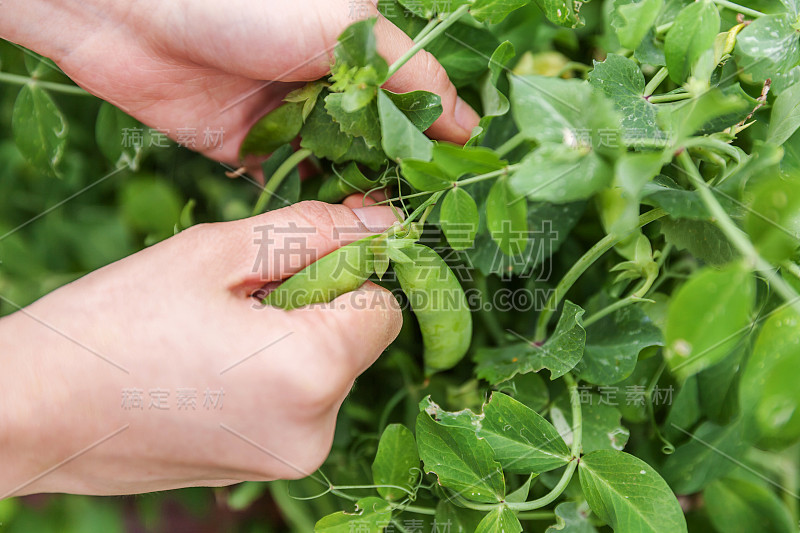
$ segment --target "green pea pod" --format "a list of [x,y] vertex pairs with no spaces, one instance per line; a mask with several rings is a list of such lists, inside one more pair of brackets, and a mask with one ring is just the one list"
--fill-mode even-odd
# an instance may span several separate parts
[[336,203],[342,200],[349,195],[358,192],[365,192],[372,189],[377,185],[377,181],[368,179],[361,171],[355,162],[351,162],[340,171],[338,175],[330,178],[321,185],[318,195],[318,200],[328,203]]
[[289,310],[317,303],[329,302],[342,294],[358,289],[370,276],[374,270],[373,255],[370,245],[375,236],[370,236],[339,248],[311,264],[285,281],[263,299],[264,304]]
[[428,374],[452,368],[463,358],[469,347],[472,335],[472,318],[465,294],[455,275],[445,262],[434,250],[419,244],[414,244],[401,249],[413,262],[394,262],[394,269],[400,283],[419,322],[423,338],[425,367]]

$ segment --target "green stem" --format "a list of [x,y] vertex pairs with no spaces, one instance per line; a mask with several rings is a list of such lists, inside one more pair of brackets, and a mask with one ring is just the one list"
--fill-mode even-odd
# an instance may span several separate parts
[[417,42],[404,54],[390,66],[387,75],[387,79],[396,73],[402,66],[427,45],[441,34],[459,19],[463,15],[468,12],[471,4],[464,4],[450,14]]
[[782,265],[782,267],[798,279],[800,279],[800,267],[795,263],[791,261],[785,261]]
[[666,67],[662,67],[651,79],[646,85],[644,91],[643,96],[647,97],[651,96],[657,87],[667,78],[668,74],[668,70]]
[[425,212],[438,201],[447,189],[435,192],[409,215],[401,226],[406,227],[412,223],[420,214]]
[[680,101],[693,98],[693,94],[686,92],[684,93],[677,93],[667,94],[653,95],[646,98],[651,103],[660,103]]
[[399,510],[402,512],[409,512],[419,514],[430,515],[432,516],[436,514],[436,510],[432,508],[421,507],[417,506],[408,505],[390,504],[393,509]]
[[773,266],[764,259],[760,255],[745,233],[740,230],[720,204],[708,185],[703,179],[693,161],[686,151],[682,151],[677,158],[683,167],[707,208],[714,218],[714,222],[725,235],[731,243],[741,254],[749,265],[762,274],[781,297],[800,314],[800,295],[782,278],[777,274]]
[[436,18],[429,21],[427,25],[414,37],[413,42],[416,43],[418,42],[434,29],[441,21],[437,18]]
[[555,519],[555,513],[551,511],[535,511],[533,512],[526,512],[517,514],[517,518],[522,521],[549,520]]
[[[535,342],[541,342],[545,340],[547,333],[547,327],[550,319],[564,295],[587,269],[604,254],[626,237],[630,232],[622,235],[618,235],[612,232],[597,243],[584,254],[563,277],[552,292],[538,318],[535,336]],[[640,215],[637,228],[666,216],[666,212],[661,208],[657,208]]]
[[728,156],[737,163],[741,161],[741,153],[733,146],[718,139],[707,137],[697,137],[686,140],[683,144],[684,147],[703,147],[715,152]]
[[521,132],[519,132],[504,143],[496,149],[496,153],[498,157],[503,157],[512,151],[516,148],[526,140],[526,136]]
[[653,302],[650,300],[636,296],[632,294],[615,302],[596,312],[583,321],[583,326],[587,327],[616,311],[629,305],[641,302]]
[[283,181],[299,163],[312,154],[311,150],[307,149],[300,149],[289,157],[283,162],[269,179],[261,193],[252,212],[253,216],[261,214],[268,202],[280,186]]
[[674,21],[672,21],[656,27],[654,30],[656,35],[659,35],[663,33],[668,31],[674,24]]
[[718,5],[729,9],[738,12],[757,18],[766,15],[759,11],[748,8],[727,0],[711,0]]
[[502,175],[507,174],[516,170],[522,165],[518,163],[516,164],[508,165],[502,169],[484,174],[475,176],[471,178],[465,179],[458,182],[459,186],[467,185],[478,182],[497,177]]
[[34,78],[7,73],[0,72],[0,82],[5,82],[18,85],[35,85],[45,89],[66,94],[90,96],[92,94],[77,86],[53,82],[43,81]]

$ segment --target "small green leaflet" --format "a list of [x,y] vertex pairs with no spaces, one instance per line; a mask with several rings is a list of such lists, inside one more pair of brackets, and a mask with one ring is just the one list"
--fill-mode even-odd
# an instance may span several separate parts
[[688,5],[681,10],[666,36],[664,50],[670,78],[676,83],[681,84],[687,77],[692,66],[706,50],[712,47],[720,28],[720,17],[716,5],[709,0],[699,0]]
[[137,131],[137,128],[143,128],[141,123],[107,102],[102,103],[98,115],[95,130],[95,138],[101,152],[117,168],[128,166],[133,170],[137,170],[139,162],[143,152],[143,145],[135,143],[123,143],[124,132]]
[[722,270],[707,268],[700,271],[678,290],[670,303],[665,331],[665,357],[672,372],[680,378],[684,379],[720,361],[728,355],[748,330],[755,292],[755,281],[750,271],[739,263],[734,263]]
[[735,53],[737,57],[737,62],[746,74],[750,75],[755,81],[762,81],[772,76],[777,72],[786,72],[796,64],[800,58],[800,36],[793,26],[794,19],[786,13],[759,17],[754,20],[737,35]]
[[499,463],[494,460],[491,448],[485,440],[478,439],[474,431],[464,428],[444,426],[434,421],[425,411],[418,415],[416,430],[419,453],[426,471],[435,473],[441,485],[457,492],[466,498],[477,502],[494,503],[501,502],[505,494],[505,484],[502,470]]
[[335,161],[343,156],[353,143],[353,137],[341,131],[340,127],[325,110],[324,98],[318,98],[314,108],[308,117],[301,131],[301,147],[312,150],[315,156],[322,158],[327,158]]
[[480,120],[478,128],[474,128],[472,136],[466,145],[470,146],[480,144],[494,118],[506,114],[511,107],[506,96],[497,86],[501,75],[506,66],[516,54],[513,44],[509,41],[504,41],[494,51],[489,61],[489,71],[483,77],[480,83],[480,92],[483,111],[483,116]]
[[771,112],[767,137],[766,142],[778,145],[784,144],[800,126],[800,84],[795,84],[779,94],[775,101]]
[[284,103],[259,120],[249,131],[240,148],[240,157],[247,155],[268,155],[281,146],[292,141],[300,132],[303,125],[303,105],[296,103]]
[[679,219],[666,218],[661,220],[661,230],[667,242],[673,245],[680,250],[688,250],[693,256],[714,266],[722,266],[728,264],[737,257],[737,253],[727,238],[718,227],[709,221],[701,220]]
[[781,500],[767,486],[743,479],[727,478],[708,486],[703,494],[708,516],[717,531],[728,533],[751,533],[757,531],[761,533],[796,533],[797,529],[791,515]]
[[365,142],[369,147],[374,148],[380,146],[381,137],[380,126],[378,118],[377,105],[373,103],[368,104],[353,112],[349,112],[344,109],[342,103],[344,96],[342,93],[329,93],[325,100],[325,109],[335,122],[338,123],[340,128],[343,133],[356,137],[363,137]]
[[378,110],[381,124],[382,136],[382,145],[386,155],[395,160],[401,160],[407,158],[414,158],[426,161],[430,161],[433,149],[433,144],[392,101],[381,88],[378,92]]
[[562,376],[574,368],[583,355],[586,337],[586,333],[581,324],[581,318],[585,311],[567,299],[564,304],[563,310],[553,335],[541,346],[536,346],[531,343],[520,343],[498,348],[482,348],[474,355],[477,365],[476,372],[479,377],[495,384],[508,380],[519,373],[537,372],[545,368],[551,371],[551,381]]
[[507,161],[500,159],[493,150],[481,147],[462,147],[446,143],[438,142],[433,149],[433,162],[437,165],[454,180],[468,174],[484,174],[503,169],[507,165]]
[[392,516],[392,510],[390,506],[385,500],[375,497],[368,497],[357,500],[356,509],[355,513],[339,512],[324,517],[317,522],[314,529],[315,533],[352,533],[357,528],[362,533],[380,533]]
[[528,242],[528,205],[524,197],[514,195],[510,189],[506,178],[502,177],[497,179],[490,190],[485,204],[487,227],[492,238],[506,256],[517,256],[523,253]]
[[615,0],[614,5],[614,12],[611,19],[611,24],[616,31],[617,38],[622,46],[634,50],[638,48],[658,17],[664,4],[664,0],[641,0],[637,1],[625,0]]
[[68,130],[66,119],[48,93],[37,85],[27,84],[20,91],[15,101],[12,113],[12,127],[15,143],[20,152],[28,162],[38,169],[54,176],[58,175],[58,166],[64,153],[64,149],[66,145]]
[[584,508],[585,504],[580,504],[576,502],[564,502],[556,505],[555,512],[557,523],[549,527],[545,533],[597,533],[597,531],[588,519],[590,512],[588,508]]
[[602,520],[619,533],[687,533],[687,527],[683,512],[677,500],[667,484],[647,463],[631,455],[618,451],[600,450],[584,455],[579,465],[580,484],[591,509]]
[[437,191],[453,186],[453,181],[439,166],[432,162],[408,158],[401,160],[400,166],[403,177],[416,189],[422,191]]
[[472,196],[461,187],[455,187],[445,195],[441,205],[440,220],[443,231],[451,247],[455,250],[462,250],[472,247],[478,229],[479,217],[478,208]]
[[305,121],[315,106],[318,98],[322,92],[328,85],[326,82],[320,81],[315,82],[311,82],[302,87],[291,92],[283,100],[287,102],[298,103],[303,103],[303,114],[302,112],[303,121]]
[[481,23],[487,21],[493,24],[501,22],[509,14],[513,11],[528,4],[530,0],[474,0],[473,4],[470,9],[470,14]]
[[397,108],[405,114],[418,130],[425,131],[438,119],[442,112],[441,98],[436,94],[425,91],[415,91],[404,93],[393,93],[384,89],[384,94],[390,98]]
[[505,506],[500,506],[487,514],[481,521],[476,528],[475,533],[518,533],[522,532],[522,526],[514,513]]
[[401,424],[393,424],[386,427],[381,437],[375,459],[372,465],[373,481],[376,485],[393,485],[405,488],[405,492],[399,488],[387,487],[377,487],[378,493],[385,499],[391,501],[399,501],[409,497],[409,494],[415,492],[417,482],[421,474],[420,461],[415,440],[411,431]]

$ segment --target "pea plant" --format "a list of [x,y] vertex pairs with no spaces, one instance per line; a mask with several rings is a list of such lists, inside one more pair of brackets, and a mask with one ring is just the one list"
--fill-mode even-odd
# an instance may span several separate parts
[[[329,76],[291,92],[283,104],[256,123],[241,146],[241,155],[270,156],[262,166],[266,182],[252,213],[257,214],[309,198],[335,203],[354,193],[372,194],[398,212],[398,222],[387,231],[344,246],[291,277],[264,298],[266,304],[288,309],[332,300],[371,279],[406,294],[406,327],[385,356],[358,382],[342,409],[331,456],[323,467],[306,480],[269,486],[294,530],[329,532],[505,532],[797,532],[800,518],[800,294],[800,65],[800,4],[797,0],[734,2],[727,0],[536,0],[380,0],[378,11],[414,39],[414,47],[391,65],[377,52],[373,18],[355,22],[340,35]],[[429,139],[424,133],[443,112],[439,96],[421,90],[397,95],[381,86],[421,49],[432,53],[445,68],[460,93],[483,117],[465,147]],[[243,484],[230,493],[230,506],[244,509],[268,488],[265,484]],[[44,90],[25,88],[16,102],[21,114],[35,100],[52,103]],[[24,156],[37,159],[42,145],[29,142],[21,121],[17,143]],[[311,161],[320,175],[301,182],[298,164]]]

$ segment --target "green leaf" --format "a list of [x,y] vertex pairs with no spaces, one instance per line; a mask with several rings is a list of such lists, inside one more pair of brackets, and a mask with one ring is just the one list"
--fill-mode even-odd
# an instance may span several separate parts
[[769,127],[766,142],[777,145],[781,145],[789,139],[800,126],[800,84],[790,86],[787,90],[780,93],[774,102],[770,117]]
[[549,404],[549,390],[545,382],[540,375],[533,373],[529,373],[516,376],[510,380],[497,385],[497,390],[508,394],[535,411],[541,411]]
[[522,526],[514,513],[505,506],[501,506],[489,512],[477,526],[475,533],[518,533],[522,532]]
[[[532,483],[538,476],[538,474],[532,474],[527,477],[525,482],[511,493],[507,494],[505,498],[505,502],[520,503],[527,501],[530,493],[530,488]],[[531,374],[529,375],[535,376],[535,374]]]
[[385,81],[385,77],[388,70],[388,64],[378,52],[374,29],[377,18],[373,17],[356,22],[347,27],[339,36],[337,45],[334,50],[335,66],[343,64],[349,67],[373,67],[380,81],[378,85]]
[[651,346],[663,346],[663,338],[661,332],[638,306],[627,306],[586,327],[586,345],[583,358],[576,368],[581,379],[597,385],[610,385],[623,380],[632,373],[642,349]]
[[137,133],[141,134],[145,131],[141,123],[107,102],[103,102],[98,113],[97,121],[95,127],[95,136],[98,146],[105,157],[117,168],[129,166],[136,171],[144,146],[144,142],[133,142],[130,136]]
[[510,189],[506,178],[502,177],[497,179],[490,190],[485,204],[486,224],[492,238],[506,256],[517,256],[523,253],[528,242],[528,229],[527,202],[524,197],[515,196]]
[[591,151],[584,148],[572,148],[560,144],[546,143],[531,152],[521,161],[519,169],[510,177],[510,185],[517,194],[527,196],[530,200],[563,203],[589,198],[598,191],[609,185],[613,177],[613,170],[604,160],[598,157]]
[[575,502],[564,502],[557,505],[555,509],[556,523],[548,528],[545,533],[597,533],[596,529],[588,519],[590,513],[588,509],[584,509],[582,504]]
[[627,533],[687,533],[687,525],[679,503],[665,481],[645,462],[629,454],[618,451],[599,450],[586,455],[580,460],[579,469],[580,483],[589,506],[596,515],[616,531]]
[[622,0],[615,0],[614,5],[614,13],[612,14],[611,25],[615,29],[618,40],[622,46],[634,50],[638,48],[658,17],[664,4],[664,0],[642,0],[638,1]]
[[401,424],[390,424],[384,431],[381,437],[375,459],[372,465],[373,482],[377,485],[393,485],[407,489],[406,491],[390,487],[378,487],[377,492],[385,499],[389,501],[399,501],[405,499],[416,490],[416,485],[421,474],[420,461],[415,440],[411,431]]
[[373,148],[380,147],[381,135],[377,109],[377,105],[371,103],[353,112],[345,111],[342,105],[342,100],[345,96],[341,93],[330,93],[325,99],[325,108],[334,121],[338,123],[342,132],[357,137],[363,137],[366,145]]
[[52,175],[58,175],[58,166],[64,153],[67,139],[68,129],[66,119],[48,93],[37,85],[27,84],[20,91],[15,101],[11,117],[14,140],[19,151],[28,162],[39,170],[47,172]]
[[382,145],[385,152],[390,158],[397,160],[408,158],[414,158],[426,161],[430,161],[433,149],[433,144],[392,101],[386,94],[384,90],[380,90],[378,94],[378,108],[381,125],[382,139]]
[[570,451],[562,438],[551,424],[540,415],[523,404],[504,394],[495,392],[483,409],[483,417],[476,435],[488,442],[494,452],[494,457],[507,472],[530,474],[545,472],[566,465],[570,459]]
[[433,161],[454,180],[468,174],[484,174],[502,169],[507,165],[507,161],[500,159],[493,150],[481,147],[463,147],[445,143],[436,143],[433,149]]
[[[642,191],[642,198],[645,204],[663,208],[672,218],[681,219],[704,220],[711,220],[711,215],[697,191],[683,189],[672,179],[663,175],[659,175],[650,183],[645,184]],[[727,202],[722,196],[722,203]]]
[[686,80],[692,66],[705,51],[713,47],[715,38],[720,29],[720,16],[715,4],[708,0],[700,0],[689,4],[683,8],[675,19],[674,23],[667,33],[664,48],[670,79],[679,84]]
[[602,91],[613,103],[622,116],[622,134],[624,142],[631,145],[635,145],[646,140],[661,139],[665,136],[656,123],[657,114],[655,105],[650,103],[644,96],[645,79],[638,65],[633,61],[623,56],[610,53],[603,62],[594,61],[594,68],[589,75],[590,84]]
[[779,498],[765,486],[741,479],[727,478],[716,482],[706,488],[703,495],[708,515],[717,531],[728,533],[750,533],[756,531],[763,533],[793,533],[797,531],[794,521],[786,508]]
[[391,518],[392,510],[389,504],[381,498],[373,497],[366,497],[359,500],[356,504],[356,509],[355,513],[339,512],[326,516],[318,521],[315,526],[314,531],[318,533],[351,533],[356,530],[365,533],[380,533]]
[[487,67],[486,58],[490,57],[499,44],[498,40],[487,28],[459,22],[454,24],[447,29],[446,34],[439,37],[429,44],[426,48],[439,62],[445,69],[451,81],[458,87],[472,83],[485,72]]
[[773,175],[759,183],[753,192],[752,199],[745,220],[745,228],[756,248],[764,258],[776,264],[791,257],[800,246],[800,179],[793,176],[786,179]]
[[460,187],[455,187],[445,195],[441,205],[440,220],[442,229],[451,247],[455,250],[461,250],[469,248],[473,245],[479,222],[479,215],[476,203],[470,194]]
[[675,293],[669,307],[665,331],[666,343],[664,353],[670,369],[680,378],[684,379],[720,361],[729,354],[747,331],[755,293],[755,282],[751,273],[738,262],[720,270],[707,268],[698,272]]
[[416,189],[422,191],[435,191],[445,189],[453,185],[453,181],[439,166],[432,162],[425,161],[414,159],[405,159],[400,162],[400,166],[403,177]]
[[249,131],[240,148],[240,158],[249,155],[268,155],[281,146],[290,142],[299,134],[303,125],[303,105],[296,103],[284,103],[260,119]]
[[323,91],[328,85],[325,81],[317,81],[308,83],[304,86],[289,93],[284,99],[285,102],[299,103],[303,104],[303,108],[302,116],[304,122],[306,120],[315,106],[318,98]]
[[585,333],[580,320],[585,311],[580,307],[567,300],[553,335],[541,347],[530,343],[521,343],[495,348],[480,348],[475,355],[477,376],[494,384],[511,379],[514,375],[537,372],[546,367],[551,373],[551,381],[562,376],[574,368],[583,355],[585,340]]
[[366,145],[363,137],[353,137],[351,143],[343,155],[334,160],[339,164],[354,161],[363,164],[374,170],[377,170],[386,163],[386,156],[380,148],[372,148]]
[[577,28],[584,25],[584,21],[580,16],[579,12],[584,2],[577,0],[536,0],[537,5],[540,7],[549,21],[555,24],[569,28]]
[[694,98],[671,104],[661,104],[658,113],[658,122],[665,131],[671,134],[670,140],[674,144],[681,142],[699,131],[707,133],[721,130],[741,120],[742,116],[752,109],[747,99],[742,96],[741,87],[734,85],[724,91],[713,88]]
[[324,99],[318,98],[315,106],[302,128],[301,133],[301,147],[309,149],[318,157],[336,160],[342,157],[348,150],[353,142],[353,137],[341,131],[340,127],[326,111]]
[[750,417],[755,419],[758,429],[770,444],[782,447],[800,437],[800,414],[797,409],[797,383],[792,384],[792,377],[796,377],[800,364],[800,352],[797,348],[797,340],[800,336],[800,319],[791,307],[785,306],[774,311],[764,323],[754,346],[753,350],[741,379],[741,409]]
[[754,20],[737,35],[735,52],[738,66],[755,81],[762,81],[773,76],[777,72],[786,72],[796,64],[800,58],[800,37],[794,27],[794,20],[786,13],[759,17]]
[[674,219],[666,218],[661,220],[661,230],[665,237],[666,241],[680,250],[687,250],[695,257],[712,265],[719,266],[728,264],[737,257],[737,252],[719,228],[711,222],[682,219]]
[[437,95],[433,93],[425,91],[415,91],[404,93],[393,93],[384,89],[384,94],[394,103],[397,108],[405,114],[415,127],[421,131],[425,131],[438,119],[442,112],[441,98]]
[[474,18],[480,22],[488,22],[494,24],[499,23],[508,16],[511,12],[528,4],[530,0],[475,0],[470,9],[470,13]]
[[[741,422],[738,421],[725,426],[720,426],[710,422],[705,422],[695,431],[691,432],[692,438],[686,443],[677,447],[674,453],[667,458],[662,470],[667,481],[677,494],[692,494],[705,488],[708,484],[725,475],[735,467],[735,462],[740,460],[750,444]],[[686,437],[687,428],[679,428],[677,436]]]
[[[299,201],[301,186],[299,170],[295,167],[283,180],[279,186],[269,198],[265,207],[264,212],[282,208],[295,203]],[[262,164],[262,169],[265,180],[268,181],[275,172],[294,152],[291,145],[286,144],[276,150],[269,159]]]
[[445,426],[434,421],[427,413],[423,412],[418,416],[416,429],[419,452],[426,471],[435,473],[441,485],[458,492],[465,498],[478,502],[495,503],[502,501],[505,494],[505,483],[500,464],[494,460],[491,448],[487,442],[479,439],[474,432],[469,429]]

